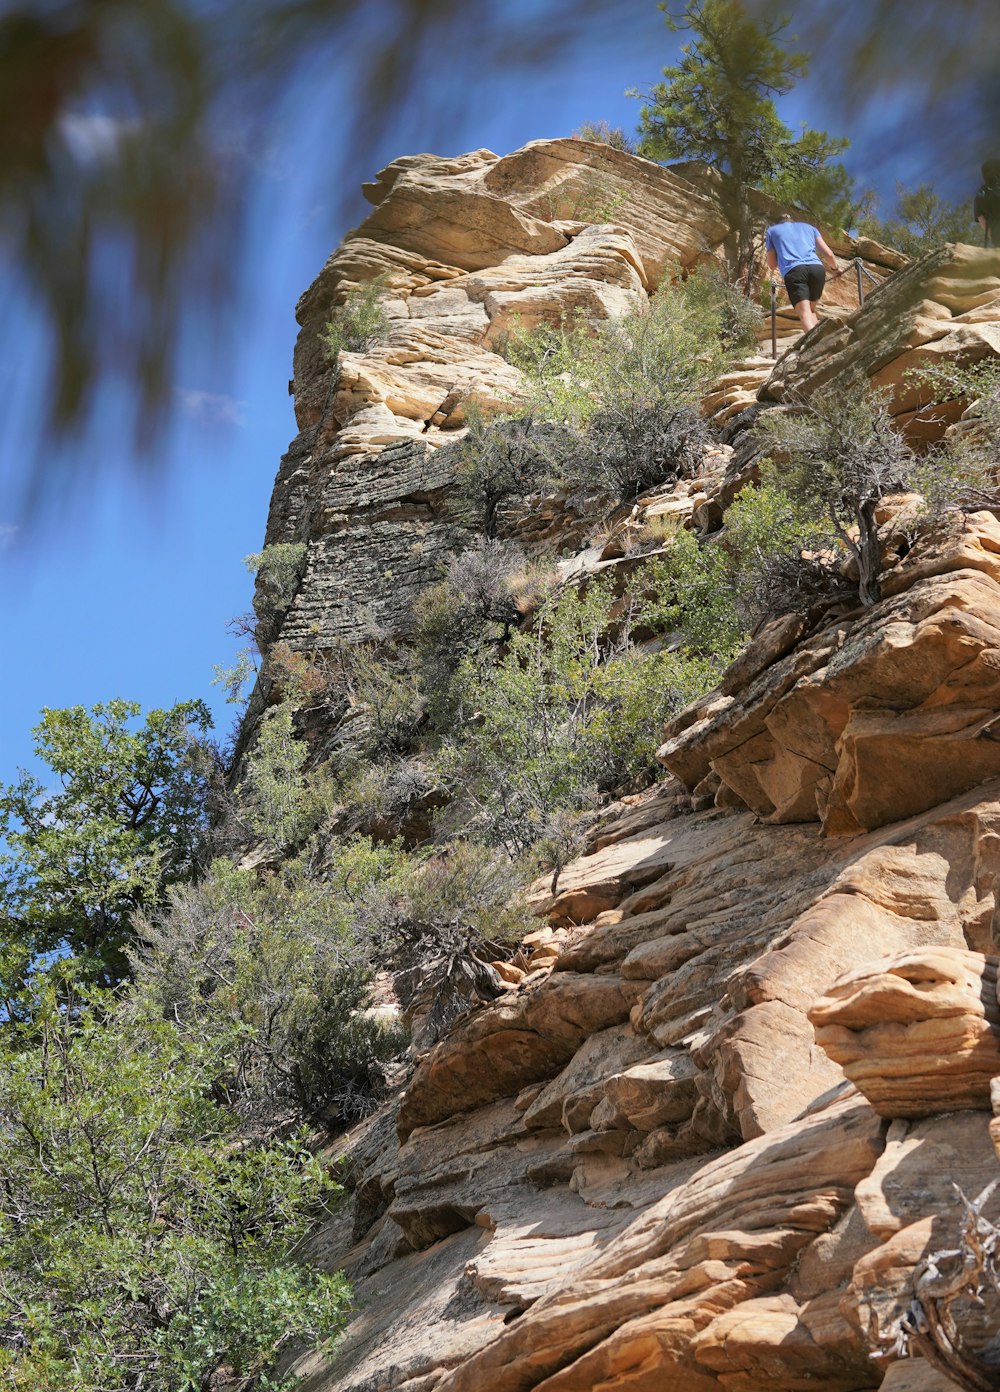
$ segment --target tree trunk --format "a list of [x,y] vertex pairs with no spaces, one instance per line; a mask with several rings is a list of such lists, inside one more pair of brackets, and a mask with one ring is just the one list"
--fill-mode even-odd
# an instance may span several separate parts
[[859,577],[859,595],[862,605],[869,607],[879,602],[881,598],[880,578],[881,570],[881,552],[875,515],[876,502],[873,498],[862,503],[858,509],[859,538],[858,549]]

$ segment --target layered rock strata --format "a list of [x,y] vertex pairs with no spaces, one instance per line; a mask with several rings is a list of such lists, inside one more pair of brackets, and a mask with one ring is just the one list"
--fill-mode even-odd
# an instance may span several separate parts
[[730,669],[721,687],[676,717],[658,756],[691,790],[713,778],[717,803],[746,806],[775,823],[819,821],[827,835],[851,835],[924,810],[950,795],[1000,773],[1000,523],[985,511],[953,524],[937,540],[908,554],[886,577],[882,605],[821,618],[803,639],[809,621],[798,616],[773,623]]

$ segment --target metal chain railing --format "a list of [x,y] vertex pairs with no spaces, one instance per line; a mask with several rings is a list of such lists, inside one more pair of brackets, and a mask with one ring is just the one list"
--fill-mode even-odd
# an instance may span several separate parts
[[857,279],[857,285],[860,305],[863,306],[865,301],[864,283],[863,278],[865,275],[876,287],[883,282],[868,270],[860,256],[855,256],[854,263]]

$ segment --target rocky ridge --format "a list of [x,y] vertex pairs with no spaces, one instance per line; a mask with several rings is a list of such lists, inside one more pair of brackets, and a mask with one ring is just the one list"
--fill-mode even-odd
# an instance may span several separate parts
[[[826,1388],[942,1392],[996,1361],[997,1295],[980,1308],[959,1293],[951,1363],[920,1335],[899,1339],[931,1254],[958,1247],[971,1201],[999,1174],[1000,1090],[997,881],[1000,874],[1000,523],[986,511],[898,556],[874,610],[835,607],[769,625],[709,695],[672,722],[660,754],[672,777],[614,810],[557,885],[535,890],[541,927],[523,973],[420,1058],[406,1091],[330,1151],[352,1191],[352,1205],[315,1239],[313,1257],[354,1279],[359,1308],[333,1361],[311,1353],[298,1361],[308,1392],[628,1392]],[[516,375],[489,345],[515,312],[530,322],[573,307],[615,314],[647,297],[668,269],[720,251],[727,238],[708,171],[671,171],[584,141],[547,141],[500,159],[484,151],[450,161],[419,156],[394,162],[370,187],[375,212],[345,241],[301,302],[295,385],[300,432],[278,476],[266,540],[308,542],[305,576],[279,636],[305,649],[360,635],[369,621],[393,627],[458,536],[448,509],[447,451],[469,394],[497,402],[517,391]],[[617,564],[642,516],[672,513],[713,528],[749,472],[737,436],[741,412],[859,371],[892,387],[899,423],[920,433],[930,402],[913,402],[903,370],[925,353],[966,360],[1000,353],[1000,254],[946,247],[908,269],[885,248],[843,245],[888,281],[859,312],[848,276],[835,284],[826,322],[780,357],[740,366],[706,400],[732,440],[707,459],[700,478],[648,496],[590,548],[583,521],[574,533],[559,499],[536,500],[529,542],[564,541],[566,574]],[[374,274],[386,275],[394,327],[385,345],[344,359],[339,377],[320,355],[317,335],[339,295]]]

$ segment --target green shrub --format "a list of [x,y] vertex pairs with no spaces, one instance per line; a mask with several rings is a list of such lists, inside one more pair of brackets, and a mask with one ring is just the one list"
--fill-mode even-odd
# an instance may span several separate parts
[[158,1010],[194,1030],[208,1029],[216,1018],[237,1024],[237,1055],[232,1074],[231,1103],[247,1124],[265,1130],[304,1118],[350,1123],[360,1104],[375,1105],[382,1093],[381,1063],[398,1053],[404,1042],[398,1030],[387,1027],[369,1011],[372,974],[371,936],[360,907],[373,887],[393,873],[400,859],[394,849],[359,838],[335,843],[325,863],[298,858],[262,875],[219,859],[199,883],[175,890],[168,910],[142,924],[143,943],[135,961],[137,989]]
[[487,662],[520,617],[512,592],[512,579],[524,573],[524,557],[515,547],[487,537],[472,544],[466,551],[451,557],[446,574],[439,583],[425,590],[414,604],[414,646],[431,720],[437,730],[446,729],[454,717],[456,703],[455,676],[464,659],[473,658]]
[[291,604],[300,580],[307,550],[305,543],[275,543],[245,557],[243,562],[248,571],[256,576],[254,604],[258,620],[270,629],[274,629]]
[[473,820],[483,838],[504,845],[511,855],[521,855],[546,836],[553,816],[592,805],[600,793],[651,771],[660,728],[665,717],[708,686],[710,663],[663,652],[646,652],[633,647],[632,624],[638,600],[619,602],[607,584],[594,583],[583,593],[572,589],[542,603],[529,630],[514,633],[500,661],[488,667],[466,660],[457,673],[461,691],[458,730],[440,753],[445,775],[470,804]]
[[678,528],[664,554],[646,567],[647,592],[644,598],[643,618],[655,628],[681,633],[685,649],[702,656],[716,656],[722,664],[731,659],[746,640],[747,628],[737,609],[730,554],[716,541],[701,543],[692,533]]
[[776,470],[764,466],[760,487],[746,486],[726,511],[724,530],[706,542],[678,528],[663,555],[649,566],[650,584],[643,613],[654,626],[679,632],[685,651],[713,659],[718,671],[734,658],[756,628],[767,619],[806,607],[821,596],[848,590],[831,551],[831,530],[784,490]]
[[4,1278],[0,1286],[0,1382],[13,1389],[76,1392],[199,1392],[222,1367],[270,1392],[290,1385],[272,1373],[275,1356],[292,1338],[329,1338],[343,1321],[348,1293],[342,1278],[307,1270],[296,1263],[295,1248],[334,1189],[298,1138],[255,1145],[242,1138],[234,1115],[217,1100],[216,1080],[233,1066],[225,1030],[190,1031],[101,997],[66,1012],[50,994],[40,1004],[31,1036],[3,1049],[0,1061],[0,1190]]
[[720,264],[709,260],[683,281],[679,291],[697,319],[705,325],[706,336],[717,338],[725,355],[756,352],[758,346],[757,329],[763,319],[763,308],[744,294],[738,285],[733,284]]
[[575,137],[588,142],[608,145],[620,151],[632,154],[636,154],[636,142],[620,127],[611,127],[607,121],[601,120],[596,122],[584,122],[573,133]]
[[394,873],[382,881],[366,898],[365,915],[381,954],[396,970],[395,985],[404,1005],[420,1020],[413,1042],[422,1049],[441,1036],[472,1005],[495,998],[503,989],[501,979],[490,963],[525,933],[531,921],[520,899],[526,870],[504,854],[467,840],[399,861]]
[[780,454],[783,489],[797,507],[855,559],[858,573],[857,592],[862,605],[872,605],[880,599],[881,547],[875,512],[885,494],[906,489],[919,478],[919,461],[893,423],[885,396],[871,390],[865,381],[816,395],[787,409],[764,412],[756,428],[765,448]]
[[399,757],[409,754],[416,746],[418,733],[426,720],[426,699],[406,649],[374,644],[359,645],[350,656],[349,676],[352,702],[363,709],[364,732],[360,742],[360,752],[370,760],[388,756]]
[[499,524],[499,509],[509,497],[522,497],[547,487],[553,473],[549,440],[556,432],[550,423],[532,417],[500,415],[488,421],[472,402],[466,409],[467,431],[462,440],[449,447],[454,451],[455,482],[460,512],[466,512],[470,523],[490,538],[496,537]]
[[335,796],[331,775],[323,769],[307,772],[308,746],[296,733],[294,704],[290,701],[284,701],[267,710],[261,718],[240,778],[229,802],[229,811],[248,838],[269,850],[279,852],[302,844],[316,828],[334,804]]
[[380,840],[400,838],[403,842],[425,841],[430,832],[431,813],[446,803],[451,795],[431,759],[415,755],[402,758],[385,757],[375,760],[362,760],[347,772],[339,787],[340,824],[351,830],[375,836]]
[[386,280],[383,274],[348,291],[343,301],[334,310],[320,338],[327,358],[335,361],[342,351],[366,352],[388,337],[391,327],[391,321],[384,307]]
[[967,418],[956,424],[948,433],[944,441],[918,462],[915,485],[925,497],[928,517],[932,521],[953,508],[962,511],[995,507],[1000,499],[1000,459],[997,447],[1000,440],[1000,365],[995,358],[969,365],[947,362],[912,371],[908,376],[923,392],[930,386],[936,400],[942,403],[958,399],[966,403]]
[[527,379],[527,420],[550,423],[549,435],[534,437],[552,478],[560,484],[625,500],[656,484],[695,473],[711,436],[699,410],[702,392],[732,352],[748,343],[759,311],[728,285],[719,273],[705,272],[661,289],[642,310],[592,326],[580,312],[561,326],[543,325],[530,331],[514,329],[503,350]]

